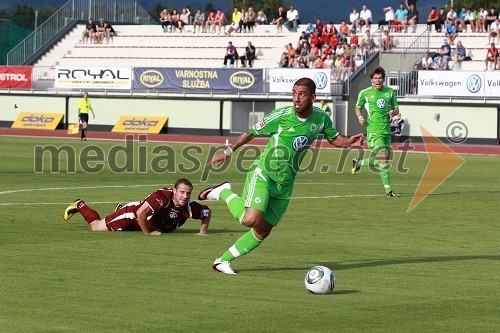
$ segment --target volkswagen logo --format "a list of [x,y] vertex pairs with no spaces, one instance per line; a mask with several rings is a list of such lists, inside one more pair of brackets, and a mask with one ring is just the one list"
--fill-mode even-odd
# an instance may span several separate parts
[[386,106],[386,101],[383,99],[378,99],[376,103],[377,107],[381,109],[384,109]]
[[307,136],[299,136],[295,138],[292,143],[293,149],[296,151],[301,151],[307,148],[308,146],[308,140]]
[[328,80],[326,73],[320,72],[314,76],[314,81],[318,89],[323,89],[327,86]]
[[472,93],[478,93],[482,86],[482,82],[481,78],[477,75],[472,75],[467,79],[466,83],[467,89]]

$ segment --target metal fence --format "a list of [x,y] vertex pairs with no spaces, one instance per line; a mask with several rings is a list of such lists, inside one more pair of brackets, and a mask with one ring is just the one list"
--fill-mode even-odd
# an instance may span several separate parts
[[69,24],[75,20],[86,20],[91,17],[97,20],[103,18],[108,21],[116,23],[135,24],[153,24],[155,21],[151,16],[137,1],[117,0],[70,0],[58,10],[15,47],[7,54],[7,65],[21,65],[44,45],[61,31]]

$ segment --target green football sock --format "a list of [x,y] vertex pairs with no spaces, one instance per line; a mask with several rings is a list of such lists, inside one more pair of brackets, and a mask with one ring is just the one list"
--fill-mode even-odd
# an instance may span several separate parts
[[240,256],[245,255],[253,250],[259,246],[263,242],[257,238],[254,234],[253,228],[246,233],[237,240],[235,244],[231,247],[221,256],[220,261],[231,261]]
[[379,162],[377,158],[369,157],[362,160],[361,159],[360,165],[363,166],[368,166],[372,167],[375,166],[375,167],[379,166]]
[[232,214],[235,218],[237,220],[241,223],[241,221],[244,215],[246,209],[244,205],[243,199],[237,195],[231,190],[227,189],[225,189],[221,191],[220,195],[220,199],[226,202],[228,208]]
[[379,173],[383,184],[385,189],[386,194],[387,194],[392,191],[392,189],[390,183],[390,178],[388,164],[380,164],[379,169]]

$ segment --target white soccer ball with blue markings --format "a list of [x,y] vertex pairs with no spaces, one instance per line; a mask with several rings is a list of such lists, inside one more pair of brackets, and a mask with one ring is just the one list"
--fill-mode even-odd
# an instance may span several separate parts
[[320,295],[332,293],[335,285],[335,276],[332,270],[325,266],[315,266],[308,271],[305,277],[305,286],[307,290],[311,293]]

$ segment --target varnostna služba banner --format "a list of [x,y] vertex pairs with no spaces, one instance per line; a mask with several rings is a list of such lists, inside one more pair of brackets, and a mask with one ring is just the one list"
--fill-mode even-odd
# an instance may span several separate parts
[[11,88],[28,89],[32,88],[32,67],[22,66],[0,66],[0,88]]
[[134,76],[133,85],[134,89],[162,89],[191,90],[211,90],[236,91],[263,92],[263,71],[259,69],[220,69],[198,68],[134,68]]
[[63,114],[51,113],[25,112],[21,112],[18,116],[16,120],[12,125],[11,128],[36,129],[51,130],[55,130],[58,125],[62,119],[64,115]]
[[122,116],[115,125],[112,130],[112,132],[133,133],[143,133],[158,134],[165,125],[169,117],[147,116]]

